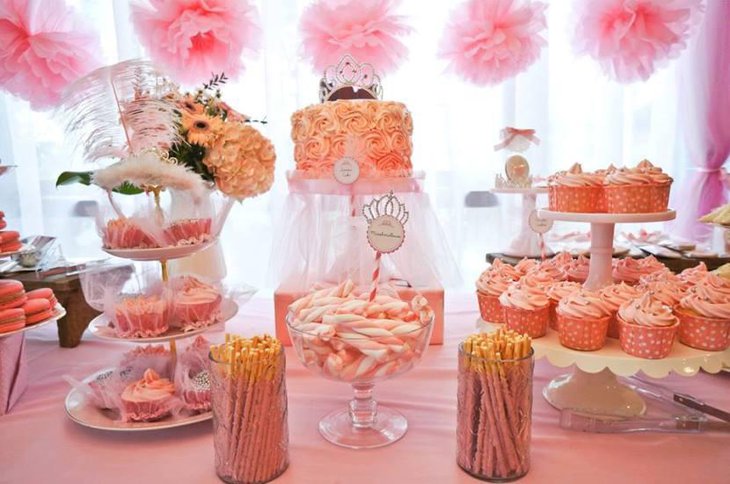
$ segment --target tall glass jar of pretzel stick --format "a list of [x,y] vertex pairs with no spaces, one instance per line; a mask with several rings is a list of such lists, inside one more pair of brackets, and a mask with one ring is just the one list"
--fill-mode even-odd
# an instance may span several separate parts
[[459,346],[458,402],[457,423],[457,461],[459,466],[468,473],[480,479],[497,482],[511,481],[523,476],[529,471],[532,403],[532,381],[534,358],[530,337],[501,329],[495,333],[471,335]]
[[224,344],[211,346],[211,383],[214,429],[215,467],[218,477],[227,483],[260,483],[273,480],[285,471],[289,464],[288,449],[287,401],[285,379],[285,355],[281,342],[270,336],[249,338],[227,335]]

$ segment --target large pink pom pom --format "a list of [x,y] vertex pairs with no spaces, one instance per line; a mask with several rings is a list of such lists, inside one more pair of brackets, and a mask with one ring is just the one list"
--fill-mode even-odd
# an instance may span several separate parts
[[67,7],[62,0],[47,0],[43,2],[28,0],[3,0],[0,4],[0,87],[29,102],[34,110],[52,107],[59,101],[63,90],[70,84],[99,66],[101,55],[97,36],[84,26],[71,8]]
[[132,5],[132,20],[138,35],[153,61],[167,70],[179,82],[193,84],[208,80],[213,73],[224,72],[231,79],[243,71],[242,54],[256,52],[259,47],[261,34],[257,9],[247,0],[149,0],[145,2],[138,2]]
[[660,64],[669,59],[678,55],[686,46],[686,42],[695,19],[702,9],[701,0],[596,0],[581,2],[577,13],[578,24],[574,41],[577,52],[589,55],[598,61],[604,71],[610,78],[623,82],[629,82],[648,79]]
[[303,53],[312,63],[315,69],[322,72],[330,65],[336,65],[345,54],[350,54],[359,62],[370,63],[379,72],[392,72],[407,56],[407,49],[398,37],[411,31],[403,17],[395,14],[394,10],[399,4],[400,0],[319,0],[307,8],[302,15],[300,26],[303,37]]
[[450,61],[450,69],[467,80],[478,85],[493,85],[512,77],[525,70],[539,58],[542,46],[546,44],[540,33],[546,29],[545,3],[527,0],[468,0],[454,10],[445,30],[440,49],[440,56]]

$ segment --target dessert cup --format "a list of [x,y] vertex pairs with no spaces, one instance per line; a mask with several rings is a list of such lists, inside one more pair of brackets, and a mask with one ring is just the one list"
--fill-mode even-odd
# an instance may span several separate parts
[[498,323],[505,323],[504,309],[497,296],[492,296],[477,290],[477,295],[481,317],[485,322]]
[[675,324],[670,326],[646,326],[628,323],[617,315],[616,319],[620,328],[619,335],[619,339],[622,350],[626,353],[640,358],[651,359],[661,359],[666,357],[670,353],[679,328],[679,324]]
[[505,307],[505,316],[507,328],[522,334],[526,334],[533,338],[539,338],[546,334],[548,326],[550,308],[548,304],[541,308],[531,310],[527,310],[511,307]]
[[604,346],[606,339],[608,326],[611,316],[605,316],[601,318],[578,318],[566,316],[558,312],[559,338],[561,345],[573,349],[581,351],[593,351],[598,350]]
[[568,186],[554,185],[549,187],[549,206],[550,210],[564,212],[589,213],[601,213],[606,211],[606,205],[602,186]]
[[681,343],[696,349],[711,351],[723,351],[730,347],[730,320],[704,317],[683,308],[677,307],[674,312],[680,321],[679,332],[679,340]]
[[608,213],[648,213],[663,212],[667,210],[671,183],[663,184],[623,185],[606,185],[604,188],[606,203],[606,209]]

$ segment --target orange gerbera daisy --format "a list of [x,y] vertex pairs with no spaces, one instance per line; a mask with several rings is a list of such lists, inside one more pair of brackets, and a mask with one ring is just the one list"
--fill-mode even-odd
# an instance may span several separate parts
[[204,114],[192,115],[183,113],[182,120],[182,127],[185,132],[188,142],[202,146],[209,147],[213,142],[223,128],[223,121],[216,117],[211,117]]
[[188,94],[178,101],[178,106],[184,111],[192,115],[201,114],[204,112],[205,108],[202,104],[196,102],[194,97]]

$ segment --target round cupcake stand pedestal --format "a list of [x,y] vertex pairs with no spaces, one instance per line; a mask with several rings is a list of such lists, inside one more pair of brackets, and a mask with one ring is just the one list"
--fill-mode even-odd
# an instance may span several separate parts
[[541,249],[540,239],[540,235],[531,229],[529,222],[529,217],[536,208],[537,194],[548,194],[548,187],[500,187],[492,189],[491,192],[495,194],[518,194],[522,195],[522,209],[521,224],[519,232],[510,243],[508,248],[502,251],[505,255],[513,257],[524,257],[537,258],[542,256],[544,251],[545,256],[552,256],[553,252],[546,246]]

